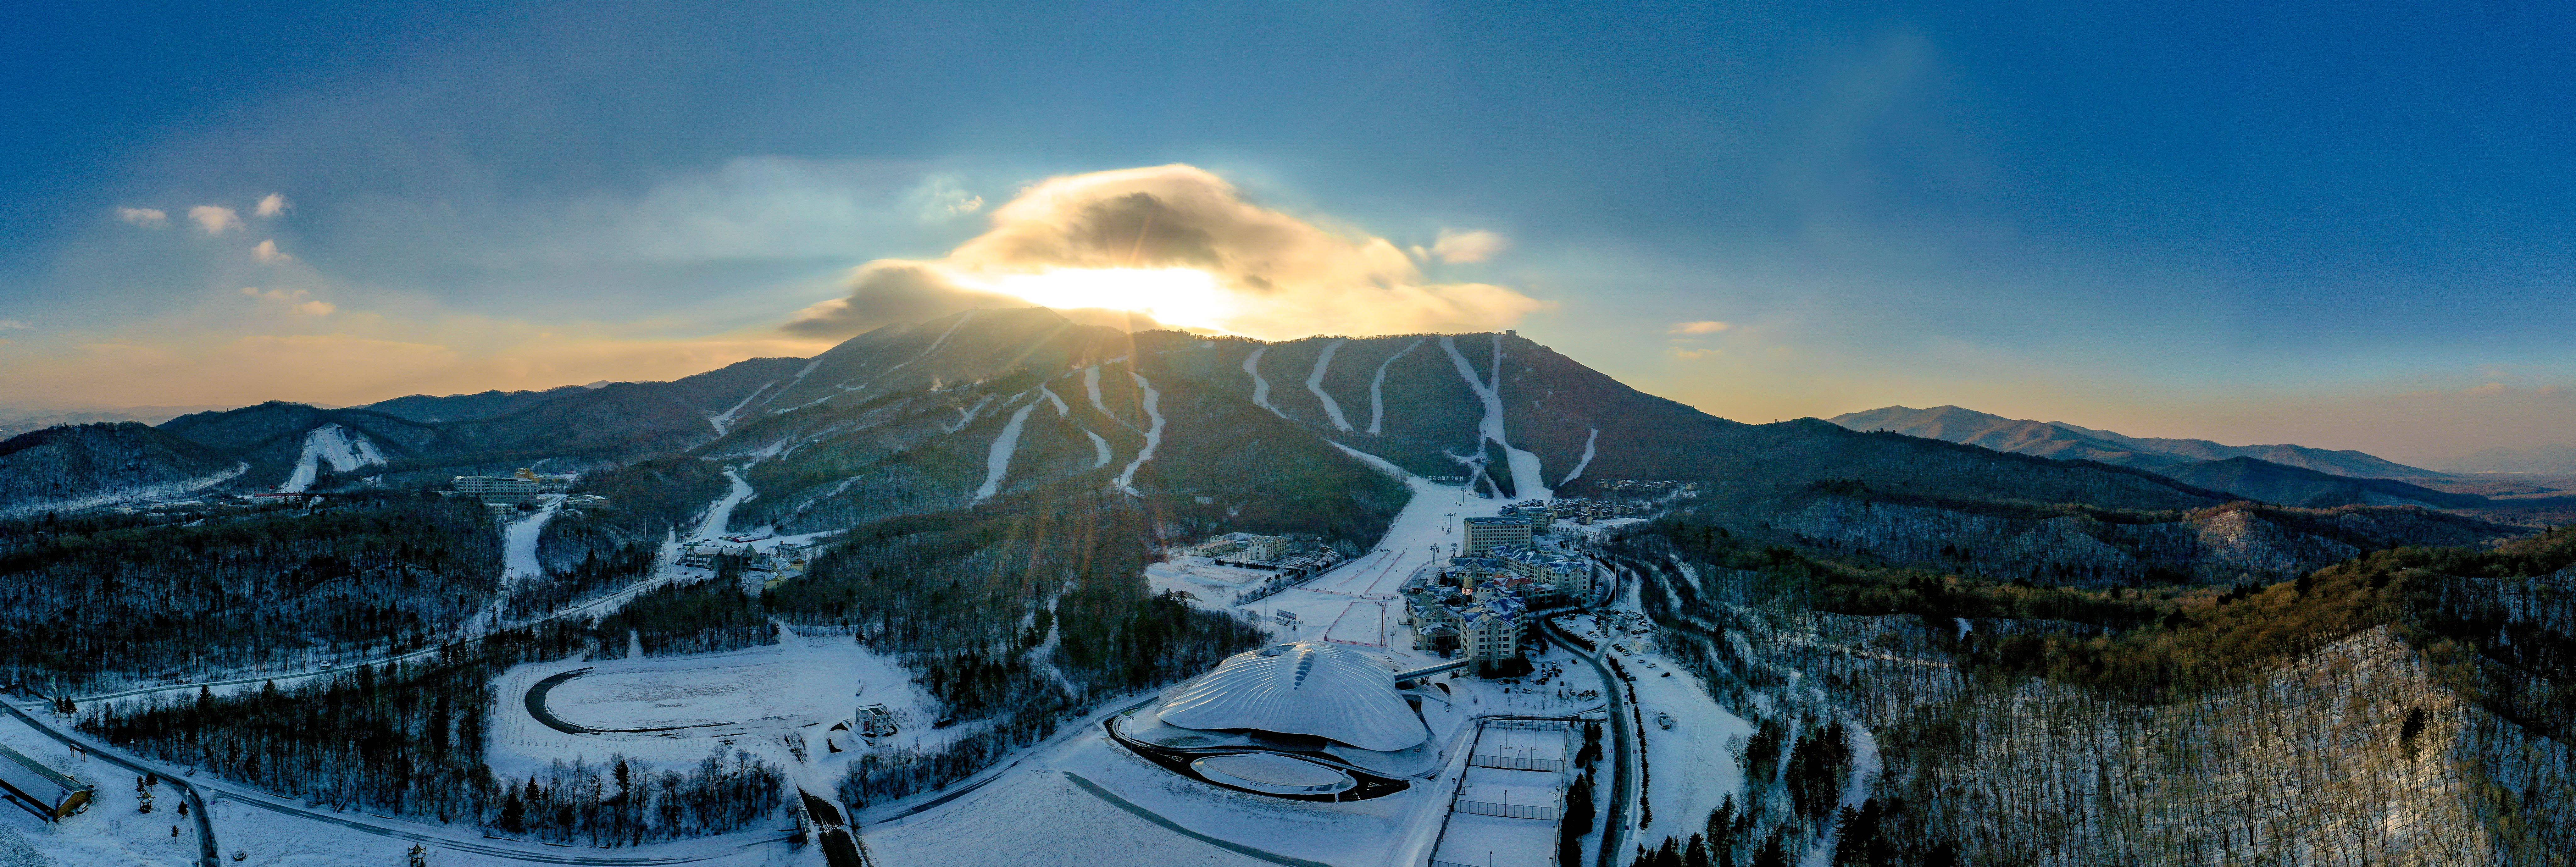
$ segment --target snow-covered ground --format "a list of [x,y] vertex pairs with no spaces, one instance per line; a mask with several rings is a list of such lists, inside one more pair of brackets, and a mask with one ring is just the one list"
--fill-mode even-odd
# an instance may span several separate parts
[[1366,432],[1373,436],[1380,434],[1384,412],[1384,406],[1382,394],[1386,371],[1393,362],[1419,347],[1425,338],[1419,338],[1381,363],[1374,375],[1370,386],[1371,406],[1371,418]]
[[[1112,486],[1133,495],[1138,494],[1132,487],[1133,476],[1143,464],[1152,458],[1159,447],[1166,422],[1159,411],[1159,393],[1144,376],[1130,371],[1133,381],[1142,393],[1142,407],[1149,420],[1149,426],[1145,432],[1145,445],[1114,481]],[[1096,388],[1091,393],[1096,406],[1100,400]]]
[[[1648,780],[1647,801],[1654,813],[1654,824],[1636,831],[1634,839],[1653,848],[1664,836],[1688,837],[1729,794],[1744,802],[1744,780],[1728,744],[1752,737],[1752,724],[1723,710],[1691,677],[1659,654],[1615,654],[1635,679],[1636,695],[1643,726],[1638,731],[1644,744]],[[1674,726],[1667,730],[1658,725],[1659,714],[1669,714]]]
[[988,449],[987,474],[972,501],[978,502],[994,497],[1006,475],[1027,418],[1040,404],[1033,401],[1014,412]]
[[[0,742],[57,771],[95,787],[97,800],[91,808],[58,824],[48,824],[14,805],[0,805],[0,865],[19,866],[11,861],[11,849],[19,849],[18,859],[30,864],[87,867],[91,865],[193,865],[200,848],[194,819],[181,819],[176,812],[183,798],[176,790],[165,786],[154,788],[154,813],[139,813],[135,776],[101,759],[74,755],[70,749],[12,716],[0,715]],[[172,827],[180,829],[177,838],[169,834]]]
[[307,432],[298,460],[287,481],[276,489],[283,493],[298,493],[307,490],[317,480],[320,466],[327,463],[334,472],[348,472],[365,466],[382,465],[387,461],[375,444],[362,433],[331,422]]
[[244,474],[251,466],[246,462],[239,462],[229,470],[204,476],[161,484],[129,487],[77,498],[31,502],[0,511],[0,518],[40,515],[47,512],[73,512],[129,502],[176,499],[230,480]]
[[1311,372],[1306,380],[1307,389],[1318,398],[1332,424],[1340,431],[1347,432],[1354,430],[1336,400],[1322,388],[1322,380],[1335,353],[1348,340],[1336,339],[1321,351]]
[[[1465,766],[1464,740],[1479,715],[1580,713],[1600,706],[1572,695],[1599,686],[1587,669],[1570,665],[1562,683],[1501,683],[1441,674],[1451,699],[1426,701],[1423,716],[1449,769],[1404,793],[1360,802],[1316,804],[1261,797],[1196,782],[1145,762],[1105,739],[1096,724],[1085,724],[1059,743],[1039,748],[981,786],[924,811],[862,828],[870,848],[887,865],[955,867],[1065,863],[1070,852],[1087,864],[1246,864],[1417,865],[1429,857]],[[1458,518],[1494,515],[1504,503],[1405,475],[1380,459],[1359,455],[1373,465],[1405,479],[1415,493],[1377,548],[1306,583],[1243,607],[1281,640],[1342,640],[1382,659],[1391,671],[1443,661],[1412,650],[1398,623],[1404,614],[1393,592],[1414,572],[1450,552],[1459,534]],[[1544,861],[1554,844],[1553,830],[1514,826],[1479,830],[1480,837]],[[1204,607],[1227,609],[1224,591],[1188,582],[1188,571],[1165,564],[1148,579],[1195,592]],[[1275,613],[1295,612],[1299,627],[1276,626]],[[1387,624],[1386,647],[1363,646],[1378,640],[1381,611]],[[1537,662],[1572,662],[1560,651]]]
[[543,577],[546,571],[538,560],[538,544],[544,528],[560,511],[563,498],[557,495],[546,495],[538,512],[507,524],[505,538],[505,567],[502,579],[505,586],[524,580]]
[[1482,378],[1459,350],[1451,336],[1440,336],[1441,345],[1453,362],[1453,367],[1484,404],[1485,409],[1479,428],[1481,437],[1503,450],[1507,457],[1512,481],[1520,499],[1551,499],[1553,493],[1545,487],[1540,459],[1533,453],[1510,446],[1506,433],[1500,379],[1501,350],[1499,336],[1495,340],[1492,361],[1492,378],[1490,382]]
[[752,495],[754,489],[736,470],[728,469],[724,473],[731,485],[728,493],[714,504],[702,519],[692,538],[703,540],[713,540],[725,534],[733,511],[740,503]]
[[[487,737],[488,765],[505,776],[522,776],[553,761],[579,757],[600,763],[613,753],[671,768],[685,768],[721,745],[766,750],[787,732],[824,727],[852,716],[858,706],[884,703],[902,729],[889,746],[935,747],[955,737],[958,729],[932,730],[938,706],[892,658],[876,655],[849,637],[798,638],[790,634],[778,645],[704,655],[548,662],[515,666],[495,680],[492,728]],[[552,688],[544,707],[574,727],[624,730],[573,734],[546,725],[530,715],[524,696],[542,680],[581,669],[590,669]]]
[[1246,359],[1241,369],[1251,378],[1253,385],[1251,400],[1256,406],[1284,417],[1283,413],[1270,403],[1268,397],[1269,385],[1258,369],[1259,362],[1269,347],[1263,346],[1254,350]]

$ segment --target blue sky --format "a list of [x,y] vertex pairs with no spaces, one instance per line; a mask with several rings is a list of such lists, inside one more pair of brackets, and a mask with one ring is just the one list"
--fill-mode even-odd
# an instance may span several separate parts
[[[1522,332],[1644,388],[1745,420],[1944,403],[2155,435],[2308,442],[2427,462],[2482,447],[2576,440],[2575,291],[2576,159],[2576,24],[2563,4],[2275,4],[2207,11],[2170,4],[1663,4],[1564,10],[1563,5],[1099,4],[1054,8],[388,4],[157,5],[10,11],[0,170],[0,404],[176,404],[283,398],[348,403],[412,393],[665,376],[754,354],[811,351],[776,326],[844,290],[844,272],[869,260],[935,258],[986,230],[990,211],[1046,177],[1185,162],[1222,177],[1254,202],[1345,234],[1427,247],[1445,230],[1493,232],[1509,248],[1480,262],[1422,260],[1424,280],[1501,285],[1551,306],[1519,319]],[[190,208],[230,207],[241,225],[209,235]],[[1673,323],[1702,321],[1726,330],[1675,336]]]

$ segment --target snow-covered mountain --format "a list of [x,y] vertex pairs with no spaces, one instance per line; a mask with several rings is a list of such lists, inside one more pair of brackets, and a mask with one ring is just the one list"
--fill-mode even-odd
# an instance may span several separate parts
[[0,517],[81,510],[146,498],[178,496],[220,485],[240,476],[248,467],[211,449],[132,421],[48,427],[0,441]]

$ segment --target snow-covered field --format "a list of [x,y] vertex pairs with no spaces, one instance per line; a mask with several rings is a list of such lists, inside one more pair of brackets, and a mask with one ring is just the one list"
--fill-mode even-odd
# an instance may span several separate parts
[[[1649,783],[1647,798],[1655,817],[1653,824],[1636,832],[1635,839],[1652,847],[1666,836],[1688,837],[1729,794],[1743,802],[1744,792],[1741,771],[1728,747],[1730,743],[1753,735],[1752,724],[1723,710],[1687,673],[1678,673],[1672,662],[1656,654],[1620,655],[1630,674],[1636,677],[1636,696],[1644,725],[1638,730],[1645,745]],[[1675,725],[1667,731],[1657,724],[1658,713],[1669,713]]]
[[[166,786],[154,789],[154,813],[139,813],[134,776],[100,759],[75,756],[67,747],[11,716],[0,715],[0,743],[96,788],[97,801],[88,810],[58,824],[49,824],[13,805],[0,805],[0,865],[19,866],[10,860],[13,848],[19,861],[29,864],[80,867],[91,865],[193,865],[199,849],[195,822],[177,815],[180,793]],[[174,825],[181,832],[174,839],[169,832]]]
[[[788,634],[782,644],[716,654],[590,661],[572,660],[515,666],[496,680],[488,764],[504,776],[523,776],[557,759],[599,762],[614,754],[671,768],[683,768],[722,745],[768,751],[786,732],[821,728],[852,716],[857,706],[884,703],[902,728],[892,746],[934,746],[956,736],[956,729],[932,731],[938,706],[892,658],[875,655],[849,637],[799,638]],[[590,671],[557,684],[548,694],[544,707],[571,726],[614,730],[577,734],[555,730],[530,715],[523,697],[542,680],[582,668]]]

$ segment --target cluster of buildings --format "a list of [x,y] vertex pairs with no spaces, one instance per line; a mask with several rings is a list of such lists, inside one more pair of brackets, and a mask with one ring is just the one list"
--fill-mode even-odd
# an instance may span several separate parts
[[727,556],[742,558],[744,571],[780,576],[803,570],[811,545],[797,545],[782,541],[763,552],[749,542],[760,540],[733,541],[745,537],[728,537],[721,540],[697,540],[682,544],[677,561],[679,566],[694,568],[712,568],[716,557]]
[[1549,527],[1560,521],[1589,525],[1601,520],[1647,516],[1654,512],[1651,504],[1639,501],[1572,498],[1518,503],[1506,506],[1493,518],[1466,518],[1465,553],[1475,553],[1487,547],[1529,544],[1531,536],[1545,534]]
[[1521,643],[1533,618],[1531,613],[1577,604],[1600,594],[1606,576],[1585,559],[1526,544],[1488,546],[1421,572],[1398,593],[1405,599],[1415,650],[1447,657],[1457,655],[1481,664],[1519,658]]

